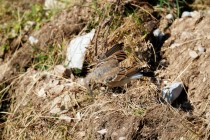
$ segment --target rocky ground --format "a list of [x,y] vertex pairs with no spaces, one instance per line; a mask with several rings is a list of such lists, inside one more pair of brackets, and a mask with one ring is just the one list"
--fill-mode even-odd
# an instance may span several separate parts
[[[1,33],[0,72],[1,92],[0,113],[1,131],[2,139],[82,139],[128,140],[149,139],[178,139],[185,140],[210,139],[210,85],[209,80],[210,70],[210,15],[208,11],[208,1],[199,1],[184,3],[168,3],[172,6],[171,10],[167,5],[157,6],[159,3],[147,1],[137,1],[133,0],[123,1],[114,0],[100,1],[84,1],[55,4],[63,9],[43,9],[44,1],[34,1],[29,4],[26,0],[21,0],[8,7],[9,3],[1,4],[6,9],[0,15],[5,21],[1,20]],[[87,90],[79,81],[91,71],[92,67],[105,52],[114,45],[120,43],[124,43],[124,51],[128,52],[128,57],[121,65],[126,68],[135,65],[146,66],[156,73],[154,78],[143,78],[135,80],[120,88],[106,90],[105,86],[97,84],[93,90],[94,96],[89,96]],[[88,48],[83,68],[82,70],[73,69],[73,70],[66,69],[65,58],[66,50],[70,41],[76,37],[90,32],[92,28],[96,30],[95,35]],[[163,100],[161,91],[166,83],[181,82],[184,89],[178,98],[171,105]],[[185,10],[196,10],[183,17],[180,14]],[[38,40],[33,43],[29,40],[30,36]],[[9,11],[14,9],[19,10],[19,14]],[[155,29],[159,29],[158,34],[154,34]],[[167,13],[172,13],[169,17]]]

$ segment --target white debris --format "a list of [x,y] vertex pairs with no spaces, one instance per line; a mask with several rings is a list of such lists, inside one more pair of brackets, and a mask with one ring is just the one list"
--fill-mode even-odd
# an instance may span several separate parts
[[175,19],[174,18],[172,14],[167,14],[166,17],[166,19],[171,20]]
[[206,118],[209,119],[210,119],[210,113],[206,113]]
[[178,140],[184,140],[184,137],[182,137]]
[[65,72],[66,68],[62,65],[56,65],[54,68],[54,72],[58,75],[62,76]]
[[175,82],[167,86],[165,86],[162,90],[162,96],[164,100],[170,104],[171,104],[175,101],[174,100],[178,98],[181,93],[183,89],[183,86],[181,82]]
[[76,117],[78,120],[81,120],[81,113],[79,112],[77,112]]
[[197,49],[199,52],[200,53],[204,53],[205,52],[205,48],[200,45],[197,47]]
[[50,113],[55,114],[57,114],[61,112],[61,109],[58,107],[56,106],[50,110]]
[[183,12],[181,17],[183,18],[184,17],[191,17],[191,12],[185,11]]
[[33,26],[37,23],[33,21],[27,21],[24,27],[24,31],[26,31],[26,32],[30,30],[32,26]]
[[194,59],[198,58],[199,55],[195,52],[197,51],[189,50],[189,56]]
[[173,48],[171,49],[178,47],[182,45],[179,43],[174,43],[172,44],[171,44],[170,48]]
[[190,13],[191,17],[194,17],[192,18],[200,16],[201,13],[197,11],[193,11],[191,12]]
[[60,121],[61,120],[63,120],[69,123],[71,122],[72,118],[66,115],[62,114],[59,116]]
[[53,87],[48,91],[52,94],[58,95],[61,94],[64,88],[64,85],[58,85],[54,87]]
[[32,45],[34,45],[38,43],[38,39],[34,38],[36,37],[30,36],[29,37],[29,43]]
[[50,90],[55,87],[59,84],[59,80],[53,79],[51,79],[46,85],[45,89],[46,91]]
[[119,140],[126,140],[126,137],[119,137]]
[[113,93],[112,96],[114,97],[118,97],[118,95]]
[[93,29],[90,33],[80,36],[79,36],[71,41],[69,45],[68,44],[67,53],[66,55],[67,57],[68,68],[75,68],[82,69],[83,63],[84,61],[87,48],[89,45],[94,36],[95,32],[95,29]]
[[61,2],[57,0],[45,0],[44,7],[44,9],[48,10],[51,9],[60,9],[65,8],[65,7],[64,3]]
[[50,104],[51,104],[50,111],[50,113],[55,114],[59,114],[64,113],[68,111],[71,105],[71,100],[67,91],[66,93],[64,93],[61,95],[53,99]]
[[160,40],[162,40],[165,34],[160,31],[160,29],[156,29],[153,31],[153,35],[159,39]]
[[162,32],[158,29],[156,29],[153,31],[153,35],[156,37],[158,37],[161,33]]
[[46,98],[46,94],[44,88],[42,88],[38,91],[37,96],[39,97]]
[[167,79],[166,81],[165,79],[163,82],[164,85],[167,85],[168,83]]
[[103,135],[107,133],[107,130],[106,129],[102,129],[96,132],[100,133],[99,134]]
[[79,136],[81,138],[85,137],[86,133],[85,131],[81,131],[77,133]]

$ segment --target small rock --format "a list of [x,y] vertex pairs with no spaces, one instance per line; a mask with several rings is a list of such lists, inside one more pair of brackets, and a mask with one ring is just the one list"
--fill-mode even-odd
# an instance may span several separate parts
[[63,9],[65,6],[65,4],[57,0],[45,0],[44,7],[44,9],[48,10],[51,9]]
[[167,85],[168,83],[167,79],[166,81],[165,79],[163,82],[164,85]]
[[71,122],[72,118],[66,115],[63,114],[58,117],[60,118],[58,119],[63,120],[69,123]]
[[191,17],[191,12],[185,11],[183,12],[181,17],[183,18],[184,17]]
[[169,47],[173,49],[174,48],[181,46],[181,44],[179,43],[174,43]]
[[183,89],[183,86],[181,82],[175,82],[167,86],[162,89],[162,96],[164,100],[170,104],[171,104],[178,98],[181,93]]
[[38,91],[37,96],[40,97],[45,98],[46,96],[46,94],[44,88],[42,88]]
[[166,14],[166,19],[171,20],[175,19],[174,18],[172,14],[168,14],[167,16]]
[[210,119],[210,113],[206,113],[206,118],[209,119]]
[[158,29],[156,29],[153,31],[153,35],[156,37],[158,37],[161,33],[162,32]]
[[198,58],[199,55],[195,52],[197,51],[189,50],[189,54],[191,58],[195,59]]
[[119,140],[126,140],[126,137],[119,137]]
[[62,65],[57,65],[54,67],[54,71],[57,75],[62,76],[65,72],[66,68]]
[[29,41],[31,45],[34,45],[38,43],[38,39],[34,38],[36,37],[30,36],[29,37]]
[[85,131],[81,131],[77,133],[80,139],[81,138],[82,138],[86,136],[86,132]]
[[193,12],[190,12],[191,17],[196,18],[194,17],[199,17],[200,16],[200,12],[196,11],[191,11]]
[[197,46],[199,47],[197,48],[200,53],[204,53],[205,52],[205,48],[201,46]]
[[57,114],[61,112],[61,109],[56,106],[57,107],[52,108],[50,111],[50,113],[55,114]]
[[36,23],[37,22],[31,21],[27,21],[24,27],[24,31],[26,31],[26,32],[30,30]]
[[183,136],[182,138],[181,136],[180,140],[184,140]]
[[58,95],[61,94],[64,88],[64,85],[58,85],[54,87],[53,87],[48,91],[52,94]]
[[76,117],[78,120],[81,120],[81,113],[79,112],[77,112]]
[[158,40],[162,40],[162,38],[163,38],[165,34],[160,31],[160,29],[156,29],[153,31],[153,35],[158,38],[160,39]]
[[104,87],[100,87],[100,90],[105,91],[107,89]]
[[102,129],[96,132],[100,133],[99,134],[103,135],[107,133],[107,130],[106,129]]

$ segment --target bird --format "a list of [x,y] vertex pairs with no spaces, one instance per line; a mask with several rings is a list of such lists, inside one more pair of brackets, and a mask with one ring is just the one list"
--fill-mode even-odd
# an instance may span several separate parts
[[138,79],[144,76],[149,77],[154,77],[154,72],[149,70],[148,68],[144,67],[135,66],[130,68],[122,67],[119,64],[127,58],[127,55],[125,51],[123,51],[123,44],[121,43],[116,45],[115,45],[104,54],[106,55],[102,55],[103,60],[100,60],[93,70],[84,78],[84,84],[86,88],[87,88],[90,95],[92,95],[92,89],[94,84],[98,84],[99,83],[105,85],[109,88],[120,87],[128,83],[132,80],[134,79]]

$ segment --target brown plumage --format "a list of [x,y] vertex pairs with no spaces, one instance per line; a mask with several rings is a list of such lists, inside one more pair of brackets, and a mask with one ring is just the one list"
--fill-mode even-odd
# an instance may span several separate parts
[[145,71],[145,68],[134,67],[132,68],[124,68],[119,66],[119,63],[127,58],[127,56],[126,54],[119,45],[116,45],[113,47],[105,53],[107,58],[104,59],[99,62],[93,70],[92,72],[87,75],[84,81],[85,83],[85,85],[88,89],[91,94],[92,92],[91,86],[95,83],[101,83],[108,86],[110,88],[122,86],[127,83],[131,81],[133,79],[138,79],[143,76],[147,76],[151,77],[155,74],[153,72],[149,71]]

